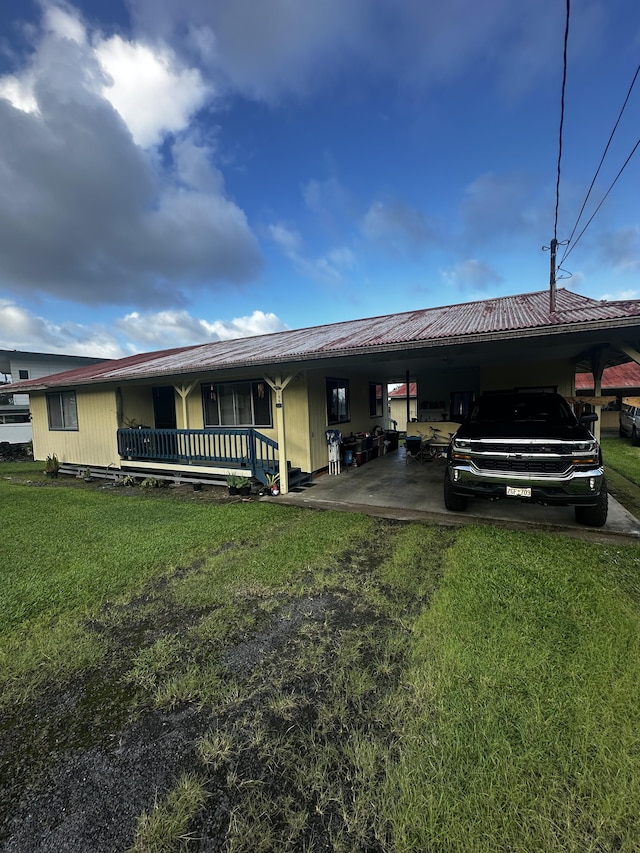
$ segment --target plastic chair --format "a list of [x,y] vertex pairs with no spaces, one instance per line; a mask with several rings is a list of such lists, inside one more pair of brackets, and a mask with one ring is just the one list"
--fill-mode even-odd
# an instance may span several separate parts
[[407,465],[411,460],[421,464],[426,460],[424,444],[421,436],[407,436],[405,440],[405,446],[406,454],[405,461]]

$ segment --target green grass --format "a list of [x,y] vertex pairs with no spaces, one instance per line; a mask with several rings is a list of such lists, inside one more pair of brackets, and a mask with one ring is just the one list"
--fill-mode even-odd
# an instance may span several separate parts
[[[104,651],[104,642],[81,626],[104,606],[132,594],[152,577],[198,563],[227,566],[223,584],[213,585],[204,568],[192,581],[189,594],[194,605],[204,598],[227,596],[226,585],[279,582],[291,572],[340,547],[340,541],[358,521],[354,517],[345,525],[344,516],[318,515],[316,525],[303,524],[303,511],[264,503],[238,503],[216,506],[157,497],[107,493],[61,485],[49,486],[20,485],[2,478],[0,486],[5,534],[0,586],[3,615],[0,625],[0,686],[4,687],[0,704],[18,701],[56,672],[60,679],[99,660]],[[0,470],[5,477],[15,469],[24,480],[26,468],[10,464]],[[224,555],[237,550],[236,557],[217,560],[214,553],[224,545]],[[41,466],[28,465],[36,475]]]
[[637,517],[640,517],[640,448],[632,446],[629,439],[615,437],[604,437],[601,442],[609,490],[614,497],[628,510]]
[[[0,624],[0,680],[5,703],[30,703],[39,687],[47,691],[93,670],[129,712],[194,705],[211,718],[210,732],[199,741],[192,773],[158,795],[139,820],[131,850],[155,853],[186,849],[206,824],[203,815],[226,804],[224,849],[233,853],[315,850],[410,853],[638,851],[640,834],[640,556],[638,546],[605,545],[484,527],[441,528],[418,524],[397,524],[356,515],[301,510],[269,503],[200,504],[164,495],[129,496],[63,486],[26,486],[0,479],[0,496],[12,534],[0,572],[0,596],[7,601],[7,621]],[[50,749],[46,736],[34,748]]]
[[467,527],[447,556],[447,570],[432,607],[418,618],[408,680],[414,692],[413,707],[400,749],[400,760],[388,769],[388,795],[394,802],[394,836],[397,850],[612,850],[638,850],[638,826],[629,832],[633,801],[640,802],[640,778],[636,775],[640,757],[640,619],[637,602],[624,595],[610,562],[614,556],[640,567],[636,548],[618,552],[545,538]]
[[640,448],[632,446],[630,440],[626,438],[604,437],[601,441],[604,460],[607,467],[614,470],[640,488]]
[[153,809],[142,814],[139,818],[136,826],[134,843],[127,853],[169,853],[181,849],[187,850],[189,842],[194,838],[188,830],[189,824],[195,814],[203,808],[206,800],[206,792],[201,780],[193,775],[184,775],[163,802],[155,801]]

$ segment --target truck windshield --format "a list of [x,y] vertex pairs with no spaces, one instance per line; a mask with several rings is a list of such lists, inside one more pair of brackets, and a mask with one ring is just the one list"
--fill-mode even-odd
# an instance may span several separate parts
[[472,422],[498,421],[502,422],[525,421],[552,421],[575,422],[575,416],[564,399],[558,395],[498,394],[479,398],[471,412],[469,419]]

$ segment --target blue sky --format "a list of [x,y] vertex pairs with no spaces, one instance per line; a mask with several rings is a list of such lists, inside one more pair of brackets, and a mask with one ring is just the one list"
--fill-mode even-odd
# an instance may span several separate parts
[[[565,12],[564,0],[236,0],[79,0],[73,3],[2,0],[0,12],[0,347],[114,357],[136,352],[544,289],[549,283],[549,253],[542,250],[553,237]],[[640,60],[640,4],[633,0],[571,0],[558,240],[568,239]],[[640,81],[633,91],[562,268],[572,276],[558,283],[596,299],[640,298],[640,154],[634,156],[581,239],[575,240],[640,137]]]

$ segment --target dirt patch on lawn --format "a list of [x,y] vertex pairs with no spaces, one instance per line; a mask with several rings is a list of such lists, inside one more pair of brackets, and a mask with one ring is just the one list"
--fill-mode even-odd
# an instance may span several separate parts
[[[407,620],[397,619],[398,601],[386,608],[381,586],[370,597],[355,591],[370,580],[376,553],[366,547],[347,557],[341,569],[350,582],[292,596],[287,590],[242,590],[230,609],[176,607],[166,578],[151,585],[135,600],[106,609],[102,617],[85,627],[105,637],[109,649],[100,667],[80,675],[72,683],[48,687],[0,724],[0,850],[4,853],[110,853],[131,849],[137,838],[135,850],[244,851],[389,851],[389,829],[374,807],[365,816],[359,800],[370,796],[359,781],[352,748],[359,741],[381,744],[392,761],[397,737],[383,700],[398,687],[406,648]],[[140,833],[139,816],[173,815],[166,803],[179,780],[187,775],[202,790],[202,803],[181,823],[169,824],[176,835],[155,846]],[[408,600],[405,615],[426,603]],[[184,576],[200,572],[200,564],[183,568]],[[217,617],[226,629],[216,635]]]

